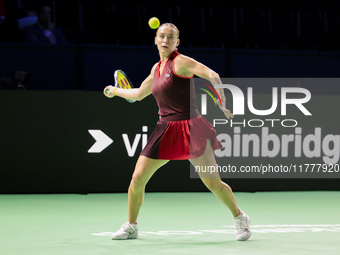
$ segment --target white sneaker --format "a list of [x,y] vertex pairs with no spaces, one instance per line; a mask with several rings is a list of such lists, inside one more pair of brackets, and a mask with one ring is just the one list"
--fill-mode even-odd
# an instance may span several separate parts
[[119,240],[132,239],[136,239],[138,236],[138,229],[137,224],[129,223],[131,222],[125,222],[121,227],[121,228],[112,235],[112,240]]
[[240,209],[241,213],[239,216],[235,217],[233,217],[233,221],[236,229],[237,229],[236,239],[239,241],[244,241],[250,238],[251,234],[250,225],[250,217],[241,210]]

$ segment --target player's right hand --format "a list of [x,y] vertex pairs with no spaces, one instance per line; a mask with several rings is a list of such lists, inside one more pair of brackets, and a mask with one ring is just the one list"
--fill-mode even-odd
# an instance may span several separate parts
[[[104,89],[103,93],[106,97],[111,98],[115,96],[113,93],[113,91],[114,87],[111,85],[107,86],[104,88]],[[108,93],[105,92],[107,91]]]

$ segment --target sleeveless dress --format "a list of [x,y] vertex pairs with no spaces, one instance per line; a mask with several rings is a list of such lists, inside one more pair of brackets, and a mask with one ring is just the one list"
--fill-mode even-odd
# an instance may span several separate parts
[[195,96],[195,89],[192,77],[182,77],[176,74],[174,68],[174,60],[180,54],[175,50],[168,60],[162,72],[159,72],[160,62],[155,70],[154,75],[152,89],[152,93],[157,102],[159,109],[160,120],[158,121],[155,129],[141,153],[144,156],[155,159],[178,160],[190,159],[200,157],[205,151],[208,138],[214,151],[223,147],[216,137],[216,132],[214,128],[199,112],[197,108]]

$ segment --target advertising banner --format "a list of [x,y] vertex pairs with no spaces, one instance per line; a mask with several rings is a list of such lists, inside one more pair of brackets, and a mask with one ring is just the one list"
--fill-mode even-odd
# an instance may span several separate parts
[[[196,102],[201,113],[213,126],[222,145],[221,149],[215,150],[216,165],[206,166],[197,166],[191,169],[191,177],[198,177],[198,172],[219,172],[221,177],[230,178],[340,178],[339,164],[340,152],[340,121],[336,114],[340,106],[340,96],[337,95],[339,79],[311,79],[303,78],[299,79],[287,78],[235,78],[233,79],[222,79],[222,84],[215,85],[215,89],[204,79],[195,79],[196,91]],[[223,89],[226,96],[226,107],[234,114],[233,118],[228,119],[220,109],[218,89]]]

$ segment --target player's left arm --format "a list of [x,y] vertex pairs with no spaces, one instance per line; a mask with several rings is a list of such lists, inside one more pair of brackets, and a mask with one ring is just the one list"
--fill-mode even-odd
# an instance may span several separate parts
[[[201,78],[203,78],[209,80],[214,87],[217,84],[222,84],[219,74],[214,71],[208,67],[192,58],[183,55],[179,55],[176,59],[175,65],[176,73],[183,76],[188,77],[192,76],[192,74],[193,74]],[[233,116],[230,112],[230,111],[226,109],[226,98],[224,94],[224,90],[221,88],[216,88],[216,90],[221,99],[222,103],[222,105],[221,106],[218,99],[217,101],[221,109],[228,118],[232,118]]]

